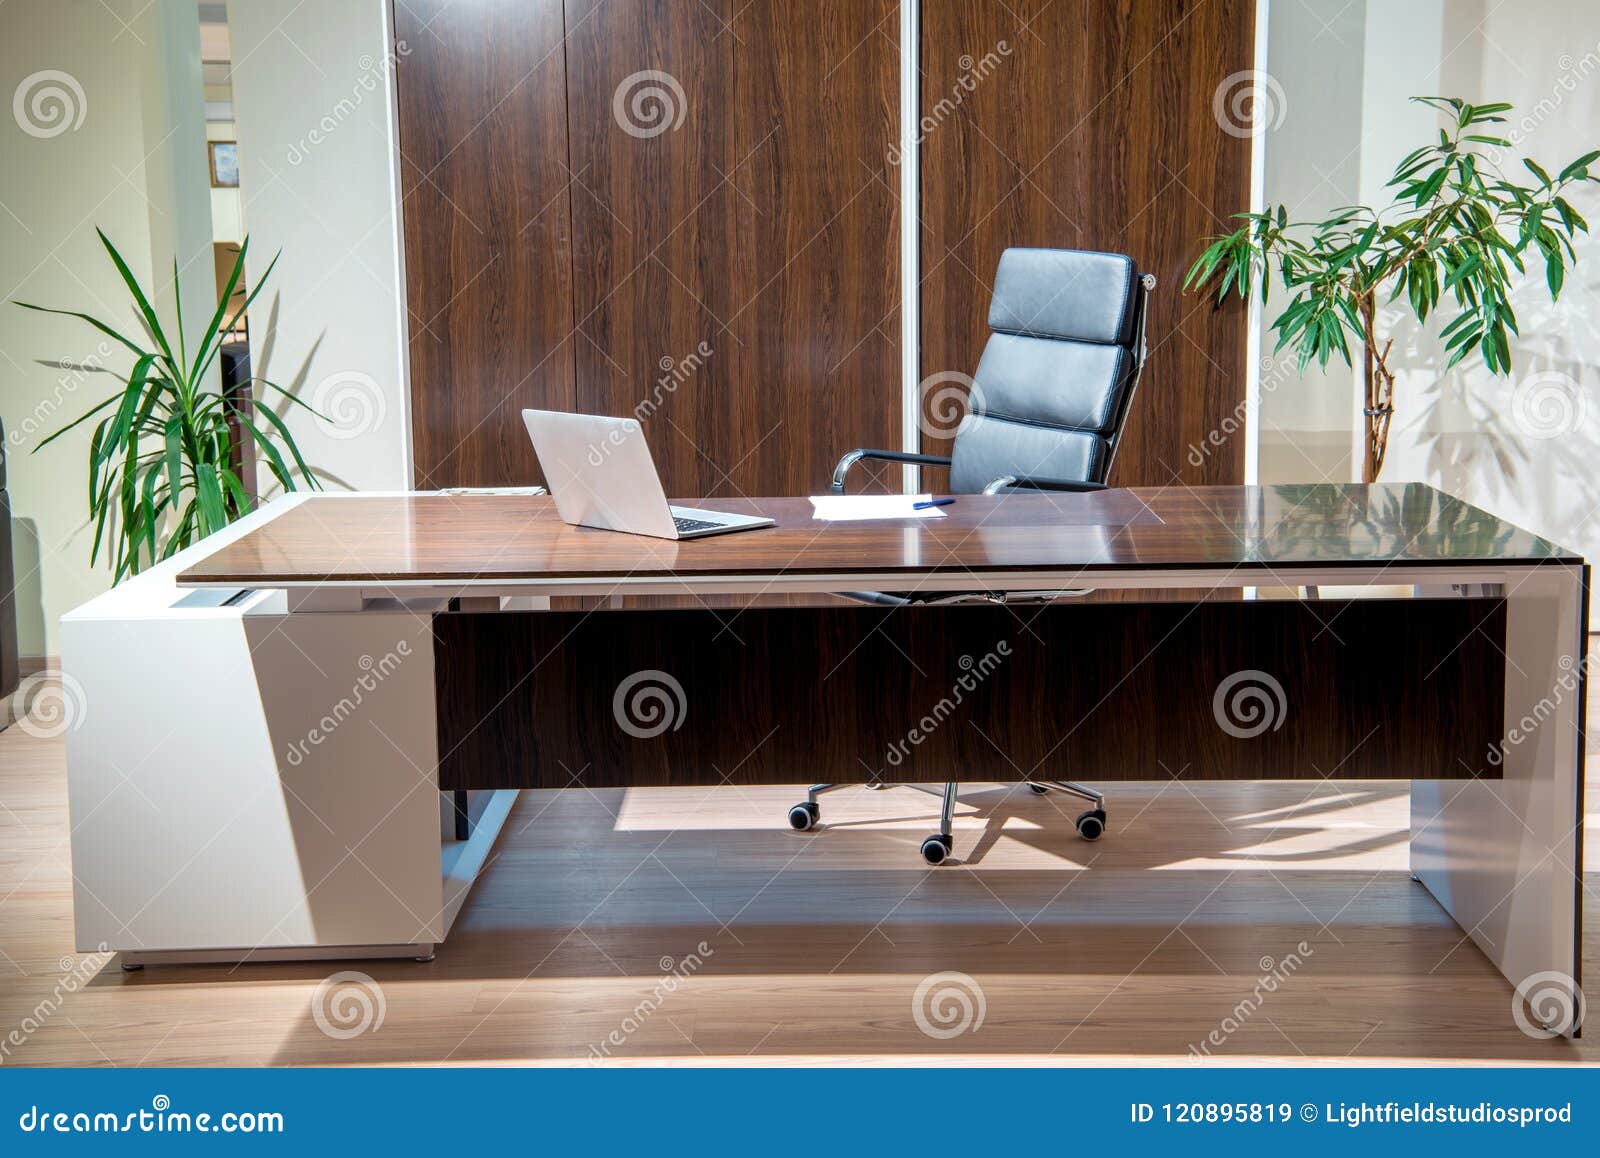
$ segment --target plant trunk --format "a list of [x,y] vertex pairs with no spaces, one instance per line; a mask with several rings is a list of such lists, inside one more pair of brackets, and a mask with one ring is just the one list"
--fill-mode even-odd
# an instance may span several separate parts
[[1375,331],[1375,297],[1370,294],[1361,300],[1360,311],[1364,331],[1363,376],[1363,448],[1362,481],[1369,484],[1377,481],[1384,462],[1393,410],[1394,376],[1387,366],[1387,357],[1392,347],[1392,338],[1379,347],[1379,339]]

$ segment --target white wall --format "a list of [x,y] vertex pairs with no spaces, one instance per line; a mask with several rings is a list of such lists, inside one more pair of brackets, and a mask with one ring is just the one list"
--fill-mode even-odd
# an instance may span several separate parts
[[[87,427],[33,455],[40,440],[118,388],[106,373],[41,365],[45,360],[126,370],[131,362],[81,323],[26,312],[8,303],[23,300],[95,313],[132,335],[139,331],[118,278],[94,234],[96,225],[106,230],[146,286],[156,282],[158,301],[170,301],[171,262],[175,253],[203,288],[213,285],[200,89],[183,87],[191,51],[198,77],[198,18],[193,0],[10,0],[0,7],[0,94],[8,98],[0,123],[0,326],[0,414],[5,421],[18,588],[19,642],[23,656],[53,654],[57,616],[108,587],[109,569],[88,565],[92,530],[87,524]],[[32,93],[52,84],[68,103],[46,106],[42,120],[15,116],[11,100],[25,83]],[[68,79],[39,78],[44,69],[66,73]]]
[[332,419],[323,423],[295,407],[284,412],[309,463],[326,469],[326,485],[358,489],[407,488],[411,482],[406,334],[399,232],[391,34],[386,0],[329,0],[312,5],[295,0],[231,0],[229,17],[244,210],[251,237],[250,276],[258,276],[274,252],[282,251],[278,266],[250,317],[254,371],[300,396]]
[[[1600,5],[1588,0],[1520,0],[1515,6],[1478,0],[1418,0],[1405,4],[1368,4],[1361,36],[1330,37],[1323,30],[1347,8],[1342,0],[1273,0],[1271,45],[1301,44],[1299,59],[1282,49],[1267,67],[1284,89],[1291,119],[1297,107],[1360,124],[1359,188],[1363,199],[1376,199],[1398,159],[1436,130],[1435,115],[1405,102],[1410,95],[1449,95],[1479,102],[1506,100],[1518,106],[1508,127],[1518,154],[1531,155],[1552,170],[1600,144]],[[1514,371],[1508,379],[1488,374],[1475,356],[1444,374],[1435,324],[1396,324],[1397,412],[1383,479],[1428,481],[1593,558],[1600,556],[1600,471],[1600,337],[1600,244],[1591,235],[1578,243],[1579,259],[1556,306],[1549,303],[1540,263],[1512,295],[1523,334],[1513,347]],[[1332,428],[1323,400],[1291,380],[1272,397],[1274,423],[1288,431]],[[1313,479],[1300,455],[1267,455],[1268,423],[1263,422],[1263,482]],[[1267,140],[1269,202],[1296,191],[1271,158],[1290,156],[1281,135]],[[1600,230],[1600,195],[1592,185],[1570,200]],[[1359,68],[1360,86],[1329,88],[1326,72]],[[1359,398],[1351,375],[1344,429],[1354,432]],[[1303,46],[1316,43],[1321,70],[1305,71]]]
[[[1366,0],[1302,4],[1300,0],[1274,0],[1267,21],[1268,100],[1274,116],[1263,117],[1264,189],[1267,202],[1286,205],[1293,220],[1316,220],[1356,201],[1361,193],[1362,119],[1350,112],[1350,99],[1358,102],[1363,83]],[[1275,333],[1269,327],[1281,306],[1281,298],[1264,312],[1262,386],[1259,409],[1261,480],[1314,481],[1326,476],[1341,481],[1350,477],[1353,377],[1341,363],[1324,372],[1313,364],[1301,378],[1291,348],[1274,358]]]
[[[183,297],[184,325],[187,334],[203,334],[215,307],[215,281],[209,189],[209,162],[205,137],[198,6],[185,0],[159,0],[138,12],[146,44],[136,56],[142,79],[139,107],[146,160],[142,168],[143,198],[150,221],[150,250],[156,276],[153,301],[161,317],[174,318],[178,299],[172,273],[175,258],[189,293]],[[213,389],[221,383],[219,367],[209,375]]]

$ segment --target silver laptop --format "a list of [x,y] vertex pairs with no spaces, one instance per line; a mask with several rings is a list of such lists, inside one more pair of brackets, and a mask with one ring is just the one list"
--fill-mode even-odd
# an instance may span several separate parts
[[669,506],[639,421],[631,419],[528,409],[521,413],[561,519],[570,524],[670,539],[687,539],[774,525],[771,518]]

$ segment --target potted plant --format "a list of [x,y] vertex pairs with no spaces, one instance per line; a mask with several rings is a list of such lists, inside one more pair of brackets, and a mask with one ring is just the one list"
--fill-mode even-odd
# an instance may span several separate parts
[[1394,302],[1424,324],[1435,310],[1456,315],[1442,329],[1448,369],[1477,350],[1492,373],[1505,374],[1512,368],[1508,334],[1519,333],[1510,297],[1514,276],[1525,273],[1528,259],[1542,261],[1551,300],[1559,296],[1568,266],[1577,262],[1573,240],[1589,226],[1566,198],[1571,186],[1599,180],[1588,172],[1600,151],[1586,152],[1553,175],[1530,158],[1519,159],[1533,180],[1525,184],[1503,173],[1496,157],[1513,145],[1494,128],[1513,107],[1506,103],[1475,105],[1456,98],[1415,97],[1447,117],[1437,143],[1417,147],[1400,162],[1386,187],[1396,190],[1388,206],[1347,206],[1321,222],[1292,222],[1283,205],[1233,215],[1246,223],[1232,233],[1212,237],[1185,277],[1185,289],[1214,289],[1220,302],[1233,290],[1247,300],[1258,286],[1265,305],[1274,273],[1290,295],[1288,304],[1271,325],[1278,335],[1274,352],[1293,347],[1302,373],[1313,358],[1324,368],[1334,353],[1350,365],[1352,341],[1363,349],[1363,482],[1376,481],[1384,462],[1394,407],[1395,372],[1388,363],[1394,337],[1380,333],[1379,308]]
[[[96,232],[130,294],[148,341],[139,343],[87,313],[17,302],[22,308],[79,319],[127,349],[135,359],[119,390],[43,441],[35,452],[100,414],[89,444],[89,513],[96,523],[90,563],[97,562],[106,545],[115,582],[171,555],[249,512],[255,501],[240,478],[237,439],[248,439],[284,490],[296,490],[295,471],[307,487],[320,489],[283,420],[271,406],[203,386],[225,340],[268,280],[277,258],[224,325],[228,301],[242,280],[249,238],[242,244],[210,323],[191,352],[183,329],[177,265],[174,260],[174,291],[178,299],[176,332],[165,327],[122,256],[102,230]],[[310,407],[282,388],[263,379],[252,379],[310,411]]]

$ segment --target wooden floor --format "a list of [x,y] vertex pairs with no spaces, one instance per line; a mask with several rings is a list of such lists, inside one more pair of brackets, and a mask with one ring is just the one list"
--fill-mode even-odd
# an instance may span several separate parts
[[[1094,845],[1075,837],[1073,801],[984,784],[965,793],[953,864],[929,870],[916,854],[938,802],[915,789],[846,790],[824,798],[825,829],[808,835],[788,831],[783,814],[801,793],[793,787],[523,793],[451,938],[433,961],[155,968],[136,974],[74,952],[63,745],[11,728],[0,735],[0,1065],[162,1065],[578,1062],[1018,1063],[1101,1064],[1180,1060],[1199,1052],[1229,1062],[1323,1059],[1357,1062],[1600,1062],[1600,1032],[1579,1043],[1531,1039],[1512,1023],[1512,990],[1407,872],[1407,790],[1403,784],[1122,785],[1111,788],[1109,835]],[[1600,927],[1593,839],[1584,905],[1586,972],[1595,978]],[[1591,759],[1590,822],[1598,799]],[[366,974],[327,984],[342,969]]]

